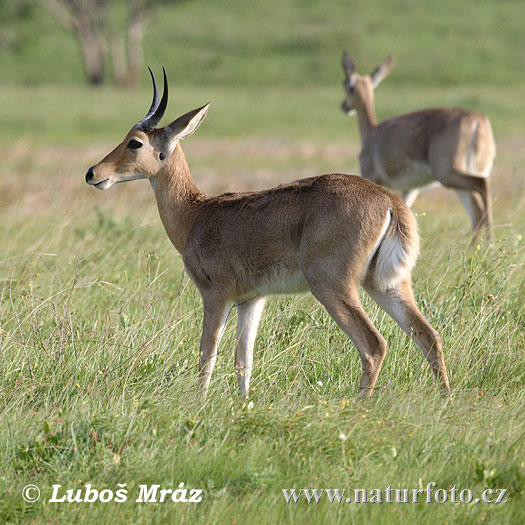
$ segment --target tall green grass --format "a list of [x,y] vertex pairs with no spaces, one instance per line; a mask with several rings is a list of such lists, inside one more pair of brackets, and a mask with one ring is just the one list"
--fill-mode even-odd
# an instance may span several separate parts
[[[365,308],[390,345],[374,399],[366,404],[353,402],[361,369],[356,350],[312,296],[274,298],[267,308],[258,337],[251,402],[239,400],[233,370],[234,310],[223,341],[207,402],[197,400],[197,351],[202,311],[200,299],[151,212],[143,221],[132,215],[110,215],[111,209],[102,203],[99,209],[70,210],[63,219],[11,219],[10,231],[35,239],[29,250],[21,252],[18,238],[6,235],[0,291],[2,310],[1,412],[4,423],[0,430],[2,466],[0,516],[3,521],[107,521],[148,523],[168,520],[197,523],[296,523],[302,520],[318,523],[366,522],[379,519],[384,523],[439,522],[521,521],[524,488],[523,439],[523,261],[518,225],[499,226],[494,250],[470,248],[461,240],[462,216],[452,223],[453,232],[444,234],[446,216],[430,210],[419,218],[425,242],[415,277],[417,299],[425,315],[443,336],[455,401],[450,405],[434,387],[427,364],[406,335],[366,297]],[[354,505],[286,503],[281,488],[421,488],[434,481],[438,488],[469,488],[478,497],[485,488],[507,488],[509,503],[499,505],[474,504]],[[90,483],[99,490],[127,482],[130,495],[126,503],[47,504],[53,483],[77,490]],[[135,504],[141,483],[176,489],[179,483],[205,490],[202,504]],[[23,503],[20,490],[28,483],[39,485],[44,500],[33,504]]]

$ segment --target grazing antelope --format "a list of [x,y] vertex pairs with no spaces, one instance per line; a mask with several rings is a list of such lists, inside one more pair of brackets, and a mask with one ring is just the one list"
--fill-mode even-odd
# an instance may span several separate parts
[[411,287],[411,272],[418,254],[418,233],[414,216],[398,197],[361,177],[339,174],[326,175],[304,179],[265,191],[208,196],[199,191],[192,178],[179,142],[194,132],[207,114],[209,104],[189,112],[162,128],[156,128],[166,109],[168,94],[167,78],[164,70],[164,92],[159,104],[155,78],[150,69],[154,91],[153,101],[147,115],[129,131],[123,141],[101,161],[87,171],[86,183],[104,190],[116,183],[143,178],[149,179],[153,188],[162,222],[172,243],[182,255],[186,270],[202,295],[204,314],[200,351],[200,382],[202,393],[206,394],[217,355],[217,349],[231,306],[236,304],[238,316],[238,338],[235,363],[241,394],[248,395],[252,366],[254,340],[266,297],[270,294],[312,292],[357,347],[362,361],[360,396],[371,396],[387,349],[386,342],[367,316],[359,301],[358,286],[361,282],[369,294],[412,337],[427,359],[434,374],[448,392],[449,386],[440,337],[418,310]]
[[412,205],[419,192],[419,188],[435,181],[456,191],[471,220],[474,240],[478,238],[482,227],[486,228],[491,238],[492,218],[490,175],[495,155],[495,146],[490,121],[485,115],[470,110],[459,108],[428,109],[402,115],[378,123],[374,106],[374,90],[391,71],[394,63],[392,55],[388,57],[369,75],[357,75],[354,60],[344,51],[342,62],[343,69],[346,75],[344,82],[346,97],[342,104],[342,110],[348,114],[357,113],[362,149],[359,157],[362,176],[371,181],[403,192],[403,200],[408,206]]

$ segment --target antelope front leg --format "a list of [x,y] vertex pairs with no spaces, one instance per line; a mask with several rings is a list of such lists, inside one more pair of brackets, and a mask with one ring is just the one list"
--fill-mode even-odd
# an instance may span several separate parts
[[265,297],[258,297],[237,305],[238,323],[237,334],[238,340],[236,354],[235,365],[241,396],[245,397],[248,395],[253,359],[253,349],[259,322],[265,303]]
[[402,197],[403,202],[409,207],[413,207],[412,206],[416,199],[419,194],[420,190],[418,188],[414,188],[403,192]]
[[489,176],[484,179],[484,195],[483,195],[485,207],[485,214],[484,216],[488,239],[491,246],[493,242],[493,232],[492,203],[492,199],[491,180]]
[[230,309],[231,303],[224,301],[214,301],[203,298],[204,308],[203,326],[200,347],[200,356],[199,379],[201,393],[201,397],[206,397],[210,381],[211,375],[215,365],[217,357],[217,348],[223,333]]

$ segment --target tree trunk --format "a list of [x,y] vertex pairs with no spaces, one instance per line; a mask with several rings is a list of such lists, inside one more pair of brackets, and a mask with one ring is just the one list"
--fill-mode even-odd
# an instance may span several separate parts
[[146,18],[142,16],[138,16],[131,20],[127,29],[128,43],[127,53],[128,61],[128,76],[127,81],[128,85],[136,85],[140,77],[143,66],[144,59],[142,42],[145,34]]
[[81,45],[87,77],[89,82],[94,85],[101,85],[104,80],[104,55],[101,43],[97,35],[87,27],[80,27],[76,32]]
[[111,59],[114,82],[119,86],[125,86],[128,82],[128,71],[125,48],[125,44],[122,38],[120,38],[113,32],[108,39],[109,52]]
[[70,32],[74,34],[80,45],[80,50],[83,56],[86,75],[90,83],[97,85],[101,84],[104,79],[104,53],[101,42],[94,25],[92,16],[96,16],[96,11],[100,9],[101,5],[98,0],[37,0],[39,4],[51,14],[60,25]]
[[126,0],[125,4],[128,11],[128,18],[124,30],[112,22],[109,7],[109,0],[36,0],[50,12],[61,25],[76,36],[83,56],[86,73],[89,82],[94,85],[101,85],[105,80],[105,66],[106,60],[111,62],[114,81],[118,85],[136,85],[141,75],[144,59],[142,45],[147,25],[163,0]]

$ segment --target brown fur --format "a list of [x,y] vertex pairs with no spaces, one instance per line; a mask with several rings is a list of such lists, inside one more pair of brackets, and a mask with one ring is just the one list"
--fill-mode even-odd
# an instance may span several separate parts
[[[366,315],[359,302],[358,285],[364,280],[380,302],[385,295],[393,294],[401,300],[393,309],[401,324],[421,347],[438,379],[449,389],[440,339],[417,309],[410,284],[410,272],[417,256],[418,244],[416,224],[412,214],[399,198],[382,188],[362,178],[350,175],[332,174],[301,180],[265,191],[207,196],[197,190],[178,140],[192,133],[206,114],[208,105],[185,115],[167,127],[148,132],[132,130],[121,144],[87,173],[87,182],[104,190],[113,183],[145,177],[152,182],[161,219],[171,241],[181,254],[188,273],[203,297],[204,315],[200,352],[200,374],[202,393],[207,391],[219,341],[231,304],[238,305],[239,323],[236,364],[241,392],[247,395],[252,365],[253,343],[264,301],[261,297],[274,293],[293,293],[311,290],[355,344],[364,364],[359,393],[365,396],[371,395],[386,351],[386,343]],[[378,267],[386,267],[394,275],[386,288],[377,272]],[[142,148],[129,150],[130,140],[141,140]],[[383,255],[384,245],[394,249]],[[168,152],[165,160],[159,160],[162,152]]]
[[483,114],[461,108],[428,109],[398,116],[378,123],[374,107],[374,89],[390,72],[393,66],[393,60],[390,56],[370,75],[362,76],[356,73],[353,61],[346,52],[343,56],[343,68],[346,74],[345,86],[346,96],[341,108],[346,112],[356,110],[362,143],[360,162],[362,176],[376,183],[405,192],[403,198],[409,205],[414,201],[419,188],[435,180],[448,187],[457,191],[471,219],[474,240],[478,237],[482,228],[486,228],[490,238],[492,229],[491,186],[489,177],[495,155],[495,145],[489,119]]

